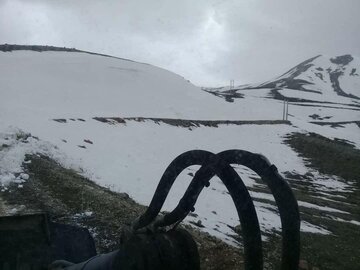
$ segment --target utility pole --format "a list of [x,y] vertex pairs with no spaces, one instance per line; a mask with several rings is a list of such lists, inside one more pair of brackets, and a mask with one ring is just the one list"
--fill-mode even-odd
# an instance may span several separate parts
[[288,120],[288,109],[289,105],[288,101],[286,101],[286,120]]
[[283,116],[282,120],[285,120],[285,109],[286,105],[285,107],[286,103],[286,101],[284,98],[283,103]]
[[230,80],[230,90],[233,89],[234,89],[234,80]]

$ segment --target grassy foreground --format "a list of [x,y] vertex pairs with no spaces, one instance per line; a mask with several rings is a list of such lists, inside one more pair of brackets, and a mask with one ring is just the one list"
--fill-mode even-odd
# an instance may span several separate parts
[[[75,225],[88,228],[95,241],[98,253],[105,253],[115,250],[119,245],[121,230],[124,226],[130,225],[132,221],[147,209],[133,200],[125,193],[113,192],[106,188],[101,187],[80,175],[75,171],[64,168],[46,156],[31,155],[26,157],[32,163],[24,164],[30,177],[21,189],[15,184],[9,187],[9,191],[0,193],[0,213],[13,208],[19,209],[18,214],[32,213],[39,211],[44,211],[48,212],[52,220],[57,222]],[[242,250],[228,245],[216,238],[186,225],[186,229],[190,232],[197,243],[200,255],[202,269],[210,270],[243,269],[243,261]]]
[[[302,249],[302,257],[306,259],[311,265],[315,265],[321,269],[330,270],[341,269],[356,270],[360,269],[360,226],[350,223],[351,220],[360,220],[360,151],[347,142],[336,140],[331,140],[314,133],[307,134],[295,133],[287,137],[286,141],[297,153],[307,161],[307,165],[316,169],[323,174],[340,176],[343,181],[353,186],[353,192],[347,193],[345,198],[325,202],[325,201],[315,196],[311,196],[312,203],[336,208],[351,213],[345,217],[341,214],[336,214],[332,213],[331,217],[321,212],[314,209],[306,209],[300,208],[302,219],[310,222],[314,224],[320,224],[332,233],[331,235],[325,235],[305,233],[301,233]],[[302,199],[310,196],[304,192],[295,192],[298,199]],[[336,218],[346,219],[349,222],[338,222]],[[337,195],[335,190],[333,195]]]
[[[360,201],[360,151],[344,141],[331,140],[313,133],[307,134],[295,133],[289,135],[285,140],[306,162],[307,166],[314,168],[323,174],[340,176],[342,180],[354,186],[352,193],[346,193],[346,197],[328,197],[320,196],[311,188],[311,183],[307,181],[307,175],[296,175],[285,172],[286,178],[290,183],[298,200],[318,205],[341,210],[350,214],[336,213],[328,213],[312,208],[300,207],[301,219],[329,230],[330,235],[325,235],[306,233],[301,233],[302,249],[301,259],[308,265],[307,270],[316,270],[320,269],[331,270],[337,269],[360,270],[360,226],[350,223],[351,220],[360,220],[360,213],[359,209]],[[18,214],[40,211],[47,211],[54,221],[82,226],[88,228],[95,240],[98,252],[106,252],[116,249],[119,244],[119,238],[122,227],[126,226],[144,211],[145,207],[138,204],[126,194],[113,192],[106,188],[101,187],[85,178],[75,171],[64,168],[46,156],[33,155],[25,157],[30,163],[23,164],[30,177],[21,189],[15,183],[10,186],[9,190],[0,194],[0,215],[14,208],[18,209]],[[243,255],[242,250],[227,245],[221,241],[207,234],[186,226],[198,244],[201,260],[202,269],[243,269]],[[281,252],[281,238],[275,234],[267,234],[269,241],[264,243],[265,270],[279,269],[279,260]],[[344,194],[333,191],[331,195]],[[275,203],[264,199],[266,203],[273,204]]]

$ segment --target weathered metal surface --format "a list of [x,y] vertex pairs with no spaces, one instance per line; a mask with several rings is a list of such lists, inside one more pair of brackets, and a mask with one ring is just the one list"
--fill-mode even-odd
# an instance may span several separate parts
[[[219,176],[226,186],[236,206],[242,227],[242,235],[244,240],[245,258],[245,269],[262,269],[262,260],[248,251],[253,248],[251,241],[251,236],[256,234],[254,232],[260,233],[257,228],[251,228],[249,225],[248,215],[245,211],[250,205],[248,202],[253,200],[247,198],[244,203],[244,194],[240,191],[243,185],[241,178],[234,176],[228,168],[229,164],[239,164],[248,167],[256,172],[268,186],[273,194],[279,209],[282,226],[282,270],[288,270],[297,269],[298,265],[300,250],[300,217],[297,202],[287,182],[277,173],[277,169],[262,155],[234,149],[222,152],[216,155],[205,151],[197,150],[187,152],[181,155],[172,162],[166,170],[158,186],[148,210],[134,224],[134,228],[140,228],[145,224],[147,225],[152,218],[158,214],[175,179],[186,166],[197,164],[202,166],[197,172],[181,200],[175,209],[155,222],[154,226],[167,226],[183,220],[193,208],[200,193],[204,187],[208,185],[210,180],[215,174]],[[184,158],[189,160],[183,161]]]
[[155,222],[155,226],[168,226],[184,219],[193,208],[200,193],[210,180],[215,174],[221,179],[227,188],[235,204],[242,227],[243,235],[245,258],[245,265],[247,269],[256,270],[260,270],[263,266],[261,236],[260,229],[254,205],[246,187],[240,177],[230,165],[216,155],[210,152],[201,150],[192,150],[184,153],[178,156],[166,169],[159,183],[152,200],[147,210],[139,219],[134,222],[134,228],[137,229],[145,226],[151,223],[160,211],[173,183],[181,172],[190,165],[203,165],[196,174],[190,186],[176,208],[172,212]]

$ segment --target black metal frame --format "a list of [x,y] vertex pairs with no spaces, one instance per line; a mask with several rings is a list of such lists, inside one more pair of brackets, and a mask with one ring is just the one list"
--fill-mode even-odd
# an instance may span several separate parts
[[[242,228],[242,234],[244,243],[245,263],[245,269],[250,270],[259,270],[263,269],[262,246],[260,229],[254,205],[246,187],[240,177],[229,164],[239,164],[248,167],[257,173],[268,186],[274,196],[276,202],[279,209],[282,226],[282,259],[281,270],[291,270],[298,269],[298,264],[300,252],[300,217],[297,202],[290,187],[277,171],[277,168],[273,165],[262,155],[236,149],[224,151],[218,154],[214,154],[210,152],[201,150],[194,150],[183,153],[173,160],[164,173],[160,181],[150,204],[146,212],[137,219],[133,224],[133,230],[135,231],[148,225],[153,222],[153,227],[160,227],[167,226],[182,221],[187,215],[193,209],[199,195],[204,187],[209,185],[210,180],[215,174],[221,179],[227,188],[233,200],[236,207]],[[201,165],[181,200],[174,210],[160,218],[155,220],[160,211],[171,188],[174,182],[178,176],[183,170],[192,165]]]

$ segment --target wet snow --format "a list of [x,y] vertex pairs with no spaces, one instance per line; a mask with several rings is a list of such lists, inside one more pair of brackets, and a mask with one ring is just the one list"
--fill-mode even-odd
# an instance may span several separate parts
[[[40,53],[19,51],[10,53],[0,53],[1,94],[0,105],[0,191],[5,192],[9,183],[16,183],[20,189],[29,178],[22,166],[26,154],[47,154],[66,167],[74,168],[97,183],[117,191],[126,192],[138,202],[148,205],[160,178],[167,165],[180,153],[194,149],[201,149],[218,152],[228,149],[240,149],[263,154],[278,168],[280,173],[291,171],[302,176],[309,171],[315,176],[309,180],[318,194],[329,197],[332,191],[351,192],[351,183],[345,183],[336,177],[324,175],[308,168],[302,158],[284,143],[284,137],[291,132],[315,132],[326,137],[346,139],[360,149],[360,133],[357,124],[348,124],[338,128],[313,124],[309,115],[316,113],[322,116],[331,116],[331,121],[360,120],[359,110],[324,108],[312,103],[307,107],[294,103],[289,107],[291,125],[284,124],[270,125],[222,125],[218,128],[202,126],[192,129],[151,122],[127,121],[124,125],[117,122],[112,125],[94,120],[93,117],[156,117],[202,120],[282,120],[283,102],[268,98],[270,89],[254,90],[243,90],[244,98],[230,103],[207,93],[175,74],[149,65],[105,57],[75,53],[44,52]],[[216,176],[211,182],[211,186],[202,192],[196,205],[195,216],[189,216],[185,222],[202,220],[203,230],[234,244],[232,227],[240,224],[234,206],[222,182]],[[255,204],[263,232],[280,231],[281,223],[272,196],[267,193],[252,190],[251,195],[256,199]],[[172,188],[163,210],[173,210],[193,177],[187,174],[197,170],[196,166],[183,172]],[[234,166],[249,188],[265,187],[252,171],[240,166]],[[300,206],[319,210],[328,213],[348,214],[340,210],[299,201]],[[327,229],[302,221],[301,229],[308,232],[329,234]],[[291,90],[281,90],[285,96],[300,97]],[[314,94],[306,93],[303,97],[314,99]],[[56,122],[51,119],[67,119],[67,122]],[[85,142],[86,148],[77,147]]]

